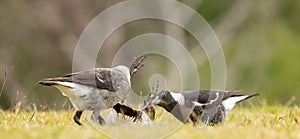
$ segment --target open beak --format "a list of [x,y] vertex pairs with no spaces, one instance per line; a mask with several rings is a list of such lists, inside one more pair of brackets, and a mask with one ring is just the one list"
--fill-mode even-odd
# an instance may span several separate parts
[[161,100],[159,100],[159,96],[156,96],[155,98],[148,101],[142,108],[142,110],[146,109],[149,105],[156,105],[161,103]]
[[152,101],[148,101],[144,106],[142,109],[142,110],[146,109],[150,104],[151,106]]
[[161,99],[160,101],[159,96],[155,97],[151,102],[151,104],[156,105],[161,103]]

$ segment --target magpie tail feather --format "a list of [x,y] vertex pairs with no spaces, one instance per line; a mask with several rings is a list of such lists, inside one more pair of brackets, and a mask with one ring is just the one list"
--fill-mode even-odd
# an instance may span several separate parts
[[260,95],[259,93],[257,93],[253,94],[247,95],[247,97],[235,103],[238,103],[248,99],[252,97]]
[[259,95],[259,93],[254,93],[256,94],[244,95],[235,95],[228,98],[222,101],[222,103],[224,106],[227,112],[231,110],[232,110],[235,105],[236,104],[243,101],[255,96]]
[[66,78],[62,77],[58,77],[56,78],[46,78],[37,82],[37,84],[48,86],[61,85],[60,81],[61,82],[66,82]]
[[52,86],[58,84],[56,82],[50,81],[45,81],[41,80],[40,82],[39,80],[37,84],[48,86]]

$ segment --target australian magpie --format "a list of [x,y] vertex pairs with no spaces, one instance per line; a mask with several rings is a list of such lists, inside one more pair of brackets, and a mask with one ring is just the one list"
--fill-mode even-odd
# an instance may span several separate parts
[[245,95],[238,94],[238,91],[228,91],[206,90],[201,90],[185,91],[181,93],[177,93],[166,90],[161,90],[151,102],[153,104],[160,106],[173,115],[179,120],[184,123],[190,120],[195,125],[200,117],[200,121],[206,125],[209,124],[216,124],[223,123],[226,117],[226,114],[231,110],[232,110],[235,104],[252,97],[258,95],[258,93],[255,94]]
[[101,110],[109,108],[113,108],[113,106],[124,100],[128,97],[131,86],[131,78],[140,68],[144,66],[143,59],[144,61],[144,57],[140,57],[133,62],[130,68],[126,66],[121,65],[111,68],[97,68],[85,71],[76,72],[76,73],[67,74],[61,77],[51,78],[46,78],[38,82],[38,84],[49,86],[53,86],[60,90],[64,96],[67,96],[70,100],[75,109],[75,114],[73,118],[75,122],[79,125],[81,125],[80,118],[84,110],[88,110],[92,111],[91,119],[95,122],[101,125],[105,124],[104,119],[99,115]]

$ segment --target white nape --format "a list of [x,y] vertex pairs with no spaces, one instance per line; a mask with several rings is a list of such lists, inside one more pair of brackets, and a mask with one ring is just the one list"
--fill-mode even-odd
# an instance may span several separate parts
[[244,95],[246,96],[241,96],[231,97],[227,99],[222,101],[223,106],[224,105],[226,112],[228,112],[232,110],[236,103],[249,97],[248,95]]
[[178,93],[170,92],[171,96],[173,97],[176,102],[178,102],[178,104],[183,105],[185,104],[185,100],[184,96],[180,93]]

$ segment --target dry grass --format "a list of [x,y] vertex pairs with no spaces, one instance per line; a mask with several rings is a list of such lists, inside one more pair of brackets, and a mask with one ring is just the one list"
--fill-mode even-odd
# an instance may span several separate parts
[[[159,113],[161,113],[151,127],[138,124],[131,124],[125,123],[118,125],[107,125],[101,128],[101,130],[113,135],[114,137],[131,138],[155,138],[166,134],[164,132],[176,130],[166,137],[169,138],[231,138],[253,138],[257,139],[262,138],[300,138],[300,110],[298,106],[289,107],[283,106],[265,106],[261,107],[257,107],[245,108],[237,107],[229,114],[225,123],[220,126],[202,128],[200,127],[193,127],[189,125],[180,125],[180,123],[171,116],[160,110]],[[73,114],[73,110],[67,111],[57,111],[35,112],[13,111],[15,112],[5,111],[0,111],[0,139],[13,138],[94,138],[109,138],[96,130],[83,119],[85,126],[80,127],[75,124],[72,119]]]

